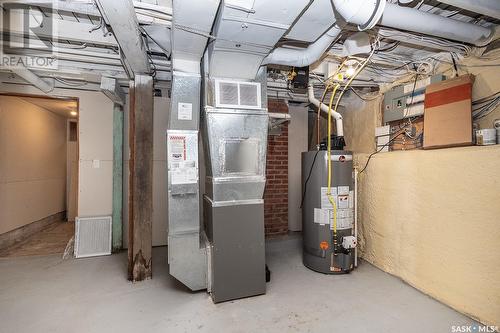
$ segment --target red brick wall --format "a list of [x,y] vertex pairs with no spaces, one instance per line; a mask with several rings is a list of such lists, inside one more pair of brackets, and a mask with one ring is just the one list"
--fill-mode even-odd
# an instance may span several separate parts
[[[264,210],[265,218],[265,232],[267,237],[282,235],[288,233],[288,127],[285,123],[281,128],[281,135],[268,135],[268,142],[266,176],[267,180],[264,195],[264,200],[265,206]],[[269,112],[275,112],[288,113],[288,105],[283,100],[274,100],[270,99],[268,102],[268,108]]]

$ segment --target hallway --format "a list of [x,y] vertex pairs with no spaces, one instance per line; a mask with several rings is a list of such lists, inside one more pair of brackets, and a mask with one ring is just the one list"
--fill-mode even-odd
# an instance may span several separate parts
[[56,254],[63,254],[68,243],[74,235],[75,226],[74,222],[59,221],[50,225],[45,229],[14,245],[6,249],[0,250],[0,258],[14,257],[33,256]]

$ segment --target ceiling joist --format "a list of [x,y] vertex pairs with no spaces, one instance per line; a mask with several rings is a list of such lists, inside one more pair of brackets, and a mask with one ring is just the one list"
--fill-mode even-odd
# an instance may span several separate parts
[[124,66],[128,69],[129,74],[132,78],[137,74],[150,74],[151,70],[145,42],[141,32],[132,1],[128,0],[117,1],[113,0],[98,0],[98,5],[106,23],[110,25],[113,32],[122,52]]

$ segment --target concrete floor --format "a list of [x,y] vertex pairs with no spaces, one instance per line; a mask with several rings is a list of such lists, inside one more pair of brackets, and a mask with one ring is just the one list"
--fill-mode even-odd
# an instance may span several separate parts
[[9,332],[194,332],[353,332],[416,333],[451,332],[451,325],[473,325],[475,322],[365,262],[361,262],[357,270],[348,275],[332,276],[315,273],[305,268],[301,262],[300,238],[270,241],[267,246],[268,264],[273,273],[266,295],[214,305],[206,292],[188,292],[181,284],[169,276],[166,261],[166,248],[155,248],[153,264],[154,279],[132,285],[126,279],[126,253],[98,258],[61,260],[59,256],[47,256],[0,259],[0,332]]

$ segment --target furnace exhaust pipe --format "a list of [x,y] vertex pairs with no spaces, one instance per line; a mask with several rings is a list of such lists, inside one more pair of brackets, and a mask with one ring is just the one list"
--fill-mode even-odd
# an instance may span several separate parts
[[[326,114],[328,114],[329,108],[328,106],[322,103],[316,98],[315,98],[313,85],[312,87],[311,83],[308,87],[308,98],[310,103],[317,107],[320,107],[320,110]],[[336,124],[337,136],[339,136],[343,137],[343,124],[342,115],[332,109],[330,111],[335,120]]]

